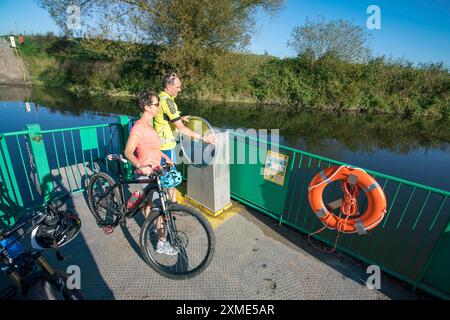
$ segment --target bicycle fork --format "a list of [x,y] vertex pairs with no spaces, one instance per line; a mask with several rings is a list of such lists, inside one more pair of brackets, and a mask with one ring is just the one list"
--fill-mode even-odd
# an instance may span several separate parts
[[[169,242],[171,245],[175,244],[175,240],[176,238],[175,236],[177,231],[173,216],[167,211],[167,205],[166,207],[167,199],[165,192],[162,189],[160,185],[159,185],[160,189],[161,207],[162,211],[161,215],[162,215],[164,222],[165,232],[166,238]],[[159,180],[158,183],[159,184]]]
[[61,294],[71,298],[75,297],[72,292],[72,291],[67,289],[66,283],[65,279],[58,275],[56,271],[47,261],[40,252],[35,252],[34,255],[38,264],[42,270],[49,274],[51,278],[55,281],[55,283],[59,288],[59,290]]
[[52,276],[54,276],[56,272],[54,268],[47,262],[40,252],[36,252],[35,255],[36,260],[41,269],[45,271],[47,273]]
[[22,292],[22,278],[19,273],[15,270],[10,270],[12,271],[8,272],[8,276],[14,285]]
[[[47,262],[40,252],[33,252],[32,256],[36,261],[42,270],[49,274],[49,275],[53,277],[56,273],[55,269]],[[23,293],[23,278],[15,268],[12,268],[7,271],[8,276],[13,284],[18,288],[21,293]]]

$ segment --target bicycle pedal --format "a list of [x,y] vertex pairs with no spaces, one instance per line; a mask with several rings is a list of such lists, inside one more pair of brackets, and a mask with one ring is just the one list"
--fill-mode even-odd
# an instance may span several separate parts
[[111,226],[104,226],[102,229],[105,234],[111,234],[114,230],[115,229]]

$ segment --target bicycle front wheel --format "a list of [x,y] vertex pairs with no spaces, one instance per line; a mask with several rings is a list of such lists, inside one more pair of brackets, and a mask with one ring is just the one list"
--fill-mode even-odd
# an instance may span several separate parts
[[[171,255],[157,252],[158,240],[161,240],[161,234],[158,234],[157,227],[165,217],[158,211],[154,211],[145,221],[141,229],[140,242],[141,251],[146,262],[148,264],[160,274],[173,279],[184,279],[196,276],[207,268],[211,261],[214,253],[215,243],[214,233],[210,224],[206,218],[198,211],[190,207],[178,204],[172,204],[167,210],[169,215],[172,217],[173,225],[165,222],[164,230],[165,228],[164,236],[176,253]],[[171,231],[166,229],[171,227]]]

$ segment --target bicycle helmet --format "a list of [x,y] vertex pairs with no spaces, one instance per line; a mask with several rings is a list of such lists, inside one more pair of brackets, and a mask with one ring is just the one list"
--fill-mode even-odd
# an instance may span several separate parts
[[179,172],[174,168],[173,167],[170,171],[161,176],[160,180],[162,188],[166,189],[171,188],[173,188],[179,185],[182,181],[182,176],[180,172]]
[[69,242],[77,236],[81,228],[81,220],[73,213],[69,211],[64,211],[57,214],[49,221],[42,223],[33,230],[31,236],[31,246],[35,249],[40,250],[61,247]]

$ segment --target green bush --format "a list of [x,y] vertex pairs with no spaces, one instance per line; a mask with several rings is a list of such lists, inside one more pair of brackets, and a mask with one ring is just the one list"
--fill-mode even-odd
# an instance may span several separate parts
[[[369,113],[392,113],[410,116],[415,115],[447,117],[450,112],[450,72],[441,64],[431,64],[415,66],[406,61],[396,60],[387,60],[383,57],[377,57],[365,63],[352,63],[341,60],[332,54],[326,54],[318,59],[306,53],[298,57],[281,59],[270,56],[217,51],[212,53],[216,58],[209,57],[205,63],[190,66],[190,78],[183,78],[183,89],[182,96],[186,98],[196,98],[229,101],[240,101],[279,105],[278,108],[294,111],[300,108],[345,111],[363,111]],[[169,70],[177,70],[176,66],[163,65],[159,58],[162,51],[159,46],[90,39],[63,39],[47,34],[27,38],[26,44],[20,50],[32,73],[35,82],[50,86],[56,86],[91,92],[107,93],[117,91],[125,91],[131,93],[147,88],[158,91],[161,87],[161,76]]]

